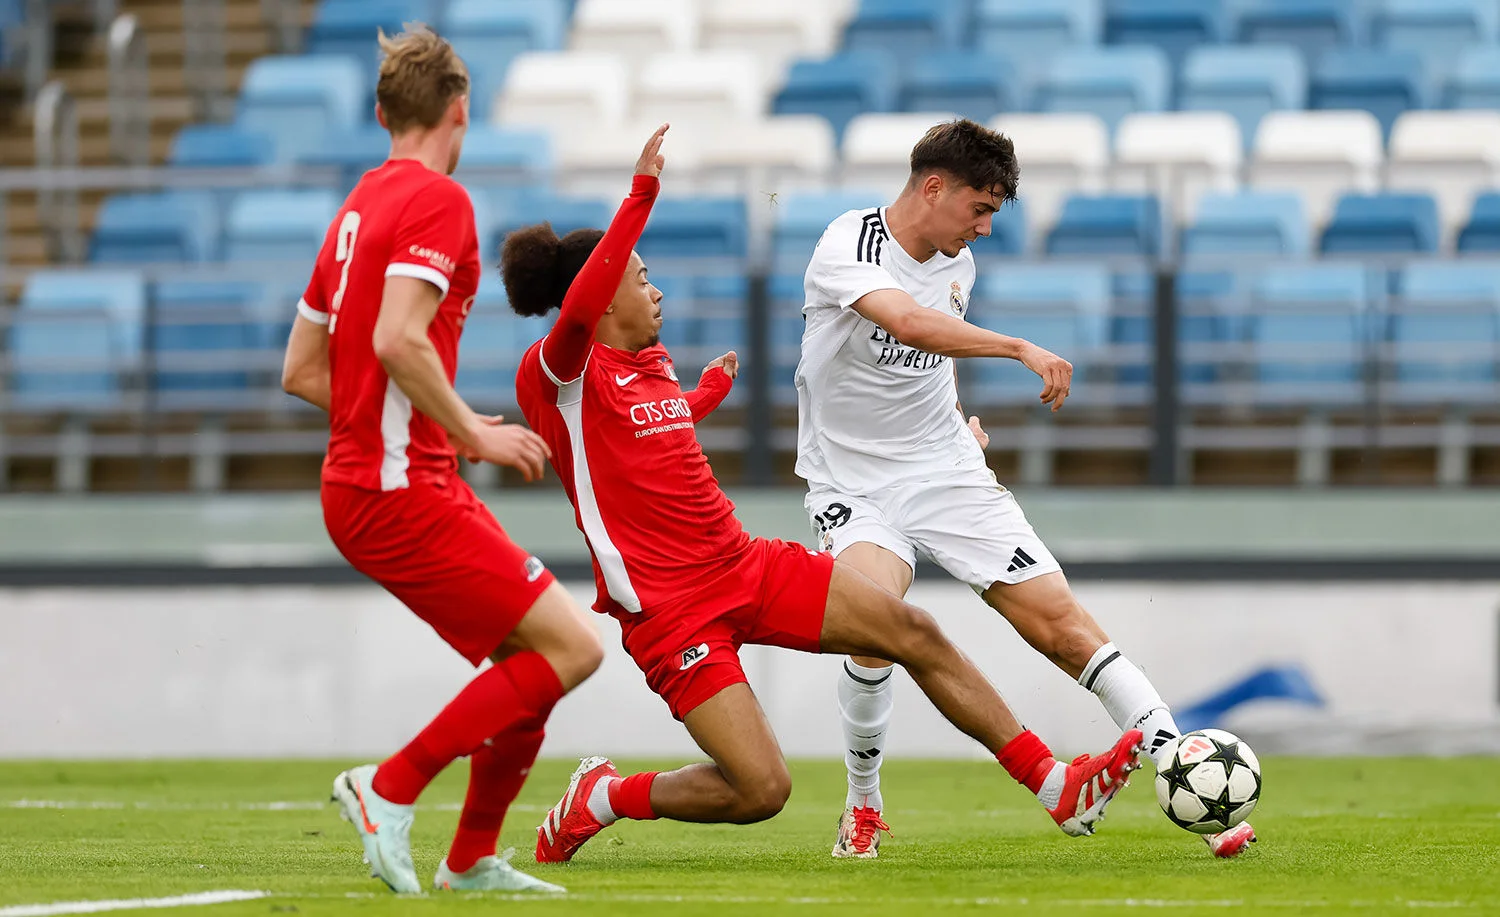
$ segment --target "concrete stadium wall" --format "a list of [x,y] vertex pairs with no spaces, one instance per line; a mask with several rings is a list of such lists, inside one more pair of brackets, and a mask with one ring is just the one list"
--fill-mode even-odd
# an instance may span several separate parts
[[[305,756],[371,757],[395,749],[469,678],[468,666],[383,591],[364,586],[0,590],[0,757]],[[1079,584],[1079,596],[1175,706],[1191,703],[1265,664],[1299,664],[1329,703],[1322,711],[1265,701],[1232,714],[1226,725],[1275,748],[1319,747],[1318,736],[1342,732],[1368,737],[1411,729],[1446,729],[1463,736],[1497,733],[1497,616],[1500,582],[1233,584],[1114,582]],[[1008,697],[1019,714],[1061,753],[1093,749],[1117,733],[1093,698],[1035,654],[964,586],[937,582],[917,586],[911,599],[932,611]],[[557,709],[543,754],[697,756],[691,743],[618,646],[618,630],[609,618],[596,618],[611,652],[601,672]],[[745,666],[789,756],[840,755],[832,684],[838,660],[747,647]],[[947,726],[902,674],[889,754],[926,757],[981,756],[979,747]],[[573,591],[586,604],[592,589],[579,585]]]

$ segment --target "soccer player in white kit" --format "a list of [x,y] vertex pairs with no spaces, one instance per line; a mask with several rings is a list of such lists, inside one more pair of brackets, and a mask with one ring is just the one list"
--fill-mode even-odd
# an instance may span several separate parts
[[[994,212],[1016,197],[1020,169],[1011,140],[972,121],[957,120],[932,127],[912,151],[909,183],[892,205],[844,213],[828,225],[805,274],[804,336],[796,378],[799,412],[797,473],[808,482],[807,508],[821,546],[900,597],[906,595],[920,553],[972,588],[1031,645],[1097,697],[1120,729],[1140,728],[1153,759],[1180,732],[1168,707],[1143,673],[1125,657],[1073,595],[1057,561],[1034,531],[1014,498],[988,468],[983,450],[988,440],[975,417],[965,422],[957,392],[953,357],[1017,359],[1042,379],[1041,402],[1058,411],[1069,395],[1073,366],[1039,346],[977,327],[964,321],[976,267],[967,243],[990,232]],[[850,787],[832,856],[874,858],[883,829],[879,771],[892,708],[891,662],[867,657],[847,658],[838,686]],[[1244,823],[1207,840],[1216,856],[1235,856],[1255,837]]]

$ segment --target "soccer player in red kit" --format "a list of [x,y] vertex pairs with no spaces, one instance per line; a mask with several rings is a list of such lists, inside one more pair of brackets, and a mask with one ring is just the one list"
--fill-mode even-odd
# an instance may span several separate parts
[[[350,564],[394,594],[474,666],[493,660],[412,742],[381,764],[352,768],[335,779],[333,797],[359,834],[371,872],[398,892],[421,892],[411,857],[409,835],[416,798],[438,773],[458,757],[470,757],[470,783],[454,841],[434,880],[435,888],[562,891],[520,872],[495,855],[500,826],[539,750],[547,717],[558,699],[593,673],[602,659],[602,646],[587,617],[538,559],[516,545],[457,473],[455,444],[472,458],[517,467],[529,481],[543,476],[547,445],[530,431],[475,414],[452,389],[459,337],[481,275],[475,221],[468,194],[453,179],[469,118],[468,71],[447,42],[422,26],[393,39],[380,35],[383,54],[377,91],[377,116],[393,137],[390,159],[361,177],[328,231],[290,336],[283,377],[285,389],[330,413],[331,438],[322,474],[322,502],[329,535]],[[399,668],[398,659],[365,661]]]
[[593,555],[598,595],[595,609],[620,621],[625,649],[711,761],[669,772],[621,776],[606,758],[585,758],[565,794],[539,827],[536,856],[540,862],[568,861],[582,844],[619,817],[747,824],[779,813],[790,792],[790,779],[779,746],[741,668],[737,649],[746,642],[828,654],[876,650],[893,654],[947,719],[989,749],[1016,779],[1037,795],[1059,826],[1070,835],[1089,834],[1135,765],[1142,734],[1129,730],[1107,754],[1058,763],[1038,737],[1022,728],[995,690],[927,615],[833,558],[791,543],[749,537],[738,521],[700,449],[693,426],[722,402],[738,369],[733,352],[709,364],[696,390],[683,393],[660,338],[661,294],[649,282],[645,265],[633,250],[658,192],[664,126],[649,140],[637,165],[632,191],[606,233],[582,230],[559,239],[547,224],[516,231],[503,244],[502,269],[512,309],[533,316],[562,306],[548,336],[527,351],[518,370],[517,397],[531,427],[545,438]]

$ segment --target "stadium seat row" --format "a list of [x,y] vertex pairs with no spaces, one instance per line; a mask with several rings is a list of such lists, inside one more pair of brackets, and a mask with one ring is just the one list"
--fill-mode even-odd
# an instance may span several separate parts
[[[1500,262],[1415,262],[1394,272],[1350,262],[1270,263],[1256,271],[1190,270],[1179,275],[1180,331],[1185,380],[1206,398],[1216,386],[1246,382],[1264,388],[1254,397],[1310,402],[1356,397],[1371,357],[1381,361],[1383,377],[1407,400],[1493,395],[1500,352]],[[11,330],[11,405],[21,408],[116,408],[128,378],[141,374],[149,333],[154,385],[164,406],[210,409],[240,406],[272,390],[295,290],[259,283],[184,281],[146,284],[138,273],[40,271],[28,281]],[[1151,340],[1150,275],[1136,270],[1113,274],[1098,264],[1049,265],[1019,264],[980,274],[970,314],[977,324],[1030,339],[1069,356],[1085,380],[1144,391],[1150,376],[1143,345]],[[685,365],[700,364],[725,349],[745,346],[743,275],[664,275],[654,280],[666,292],[664,340]],[[459,388],[484,402],[506,403],[520,354],[547,329],[544,319],[520,319],[507,312],[498,280],[486,277],[465,330]],[[772,279],[773,380],[778,400],[787,401],[802,327],[800,279],[790,276]],[[1011,403],[1033,395],[1034,383],[1021,368],[998,361],[973,361],[964,378],[979,397]]]

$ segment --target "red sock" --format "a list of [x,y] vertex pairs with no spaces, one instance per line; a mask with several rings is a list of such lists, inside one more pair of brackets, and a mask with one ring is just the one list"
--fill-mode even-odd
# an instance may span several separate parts
[[528,651],[514,655],[480,673],[438,716],[404,748],[380,766],[371,784],[377,795],[397,804],[413,804],[424,788],[453,760],[472,753],[488,738],[504,734],[516,724],[539,716],[542,721],[565,692],[550,664],[539,653]]
[[1014,779],[1035,794],[1039,792],[1051,769],[1054,758],[1047,746],[1032,732],[1027,730],[1006,744],[996,756],[998,761]]
[[463,873],[482,858],[496,854],[498,838],[507,812],[522,787],[543,741],[545,718],[539,717],[533,720],[516,724],[515,728],[494,738],[470,756],[471,775],[465,802],[447,861],[450,870]]
[[650,790],[658,772],[643,772],[613,782],[609,785],[608,794],[610,807],[618,817],[640,820],[653,820],[658,817],[652,808],[650,801]]

